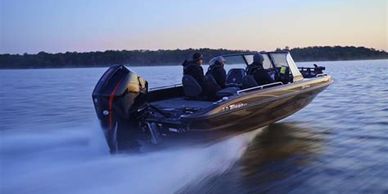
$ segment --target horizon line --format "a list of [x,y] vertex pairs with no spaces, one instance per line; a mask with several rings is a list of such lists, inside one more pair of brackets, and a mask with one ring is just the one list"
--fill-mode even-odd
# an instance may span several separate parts
[[[41,51],[34,53],[30,53],[26,52],[22,53],[0,53],[0,55],[26,55],[24,54],[31,55],[36,55],[40,53],[55,54],[76,53],[88,53],[97,52],[118,51],[154,51],[152,52],[159,51],[164,51],[185,50],[200,50],[204,49],[219,50],[239,51],[258,52],[264,52],[262,51],[268,52],[268,50],[262,50],[242,49],[220,48],[198,47],[200,48],[186,48],[164,49],[163,48],[157,49],[112,49],[100,50],[78,51],[69,51],[55,52]],[[314,46],[294,47],[290,47],[286,46],[283,48],[280,47],[275,49],[272,49],[272,51],[276,51],[278,49],[284,50],[301,49],[305,48],[322,47],[340,47],[344,48],[349,47],[360,48],[364,48],[372,50],[385,52],[388,53],[388,50],[384,49],[378,49],[373,47],[361,46],[355,46],[345,45],[347,46],[336,45],[330,46],[327,45],[323,46]]]

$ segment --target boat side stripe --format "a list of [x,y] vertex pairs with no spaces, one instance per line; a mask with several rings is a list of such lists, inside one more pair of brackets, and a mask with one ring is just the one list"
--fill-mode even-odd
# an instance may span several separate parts
[[112,119],[113,115],[112,106],[113,106],[114,94],[115,94],[117,90],[119,85],[120,85],[122,80],[120,80],[116,85],[113,90],[109,97],[109,129],[110,131],[113,127],[113,123]]

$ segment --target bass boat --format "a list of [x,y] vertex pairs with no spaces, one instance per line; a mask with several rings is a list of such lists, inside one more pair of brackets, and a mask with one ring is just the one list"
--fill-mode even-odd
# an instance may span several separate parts
[[[251,75],[247,75],[246,70],[253,61],[253,54],[247,53],[223,55],[226,63],[225,67],[229,69],[226,79],[226,87],[217,91],[216,98],[211,100],[201,98],[202,87],[191,76],[183,75],[182,84],[148,89],[148,83],[140,76],[123,65],[115,65],[110,67],[102,76],[96,85],[92,94],[93,103],[107,142],[112,153],[145,145],[161,145],[174,140],[212,139],[216,137],[224,137],[234,134],[242,133],[262,127],[278,121],[291,115],[305,107],[321,92],[330,85],[333,81],[331,76],[323,73],[324,67],[319,66],[298,68],[289,52],[267,52],[261,53],[264,58],[263,66],[275,81],[264,85],[257,84]],[[216,81],[210,76],[206,76],[209,82]]]

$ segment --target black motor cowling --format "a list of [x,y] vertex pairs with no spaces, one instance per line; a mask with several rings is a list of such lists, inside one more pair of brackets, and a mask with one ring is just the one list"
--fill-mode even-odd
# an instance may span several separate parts
[[[148,91],[148,86],[147,82],[135,73],[126,68],[124,65],[113,65],[103,75],[95,86],[92,96],[96,113],[111,151],[113,152],[118,150],[122,143],[122,138],[131,133],[130,124],[134,119],[134,113],[145,101],[145,97]],[[121,133],[127,133],[125,135]]]

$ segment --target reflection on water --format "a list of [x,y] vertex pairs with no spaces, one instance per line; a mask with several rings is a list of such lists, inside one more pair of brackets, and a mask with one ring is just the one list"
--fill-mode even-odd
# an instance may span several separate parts
[[[291,189],[290,187],[307,178],[302,172],[312,166],[314,161],[322,151],[325,138],[325,133],[317,133],[317,129],[311,128],[305,123],[286,122],[271,125],[266,128],[261,135],[257,136],[251,144],[238,164],[238,169],[240,169],[240,176],[242,177],[241,188],[248,188],[252,191],[271,193],[285,193]],[[281,182],[289,182],[286,184],[281,184]]]
[[[242,172],[242,176],[247,177],[252,176],[256,176],[255,181],[258,182],[272,181],[267,177],[278,178],[286,178],[291,175],[294,170],[298,168],[302,168],[310,162],[311,158],[318,154],[322,148],[321,144],[323,140],[324,136],[321,134],[314,133],[314,130],[306,127],[301,124],[287,122],[289,123],[279,123],[273,124],[265,128],[262,134],[258,135],[252,142],[243,156],[240,163],[240,167]],[[266,169],[273,169],[275,168],[279,170],[273,171],[266,171]]]
[[240,159],[229,172],[203,180],[200,185],[192,185],[185,188],[181,193],[204,193],[208,192],[215,193],[249,193],[250,191],[254,193],[268,192],[275,193],[285,193],[291,184],[278,185],[279,182],[286,181],[290,179],[294,181],[298,181],[304,177],[297,174],[310,167],[312,163],[320,153],[323,148],[322,145],[325,139],[325,132],[310,128],[306,123],[288,122],[276,123],[264,128],[261,133],[254,138]]

